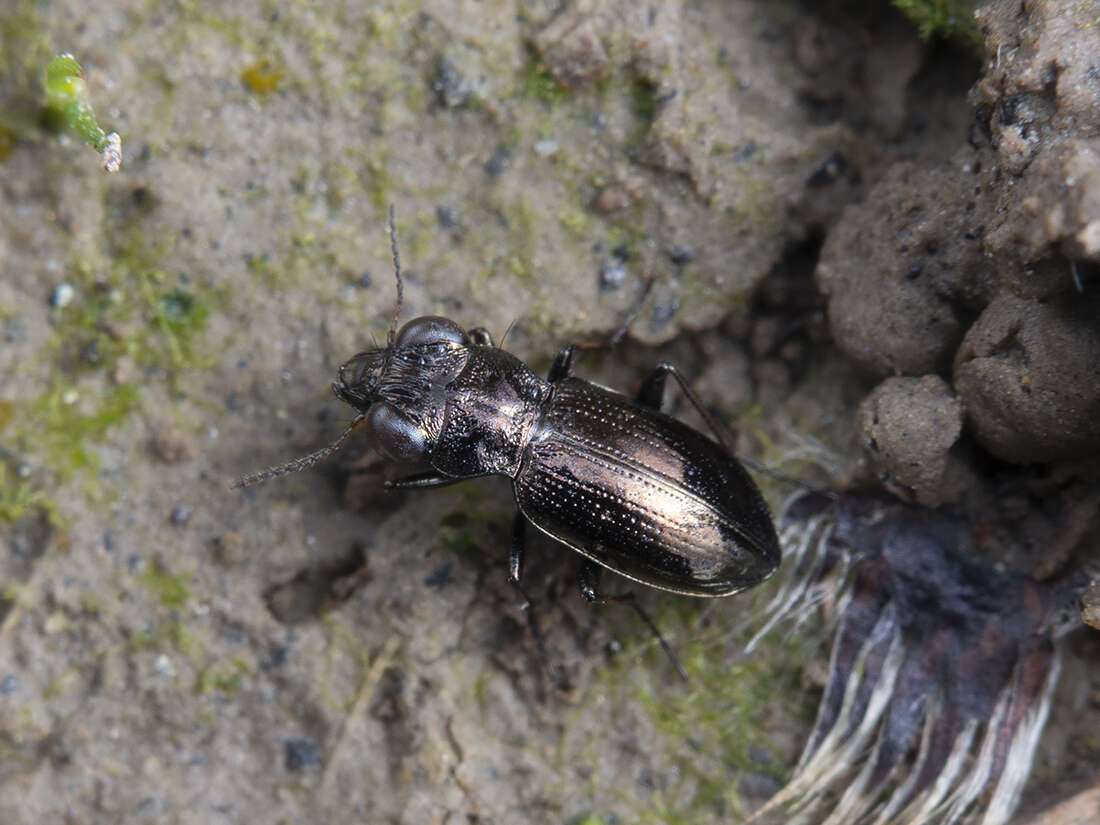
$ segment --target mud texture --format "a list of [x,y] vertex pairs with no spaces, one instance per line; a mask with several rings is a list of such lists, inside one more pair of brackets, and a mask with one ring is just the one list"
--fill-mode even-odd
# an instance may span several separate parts
[[[710,603],[638,591],[692,676],[685,686],[632,614],[581,603],[569,552],[535,540],[525,576],[534,607],[528,612],[505,578],[513,502],[507,481],[483,480],[418,495],[385,493],[381,483],[398,472],[357,440],[324,467],[241,493],[225,487],[236,475],[309,452],[335,439],[350,417],[328,393],[339,363],[387,333],[394,301],[385,209],[395,203],[406,287],[402,318],[431,313],[487,329],[542,373],[564,344],[607,338],[653,278],[653,292],[618,352],[582,361],[581,374],[632,394],[655,361],[675,361],[745,454],[822,485],[879,479],[897,493],[955,508],[986,528],[983,552],[1031,574],[1057,576],[1097,555],[1097,398],[1095,294],[1100,288],[1098,28],[1091,3],[993,2],[978,10],[985,53],[922,40],[888,4],[776,2],[431,2],[378,4],[11,2],[0,30],[0,822],[497,822],[736,822],[781,786],[811,724],[827,656],[810,633],[742,655],[766,592]],[[1095,776],[1099,705],[1094,642],[1076,636],[1029,804]],[[42,109],[42,68],[63,50],[81,60],[97,116],[123,137],[123,170],[105,176],[95,154]],[[702,428],[683,398],[669,391],[668,407]],[[785,488],[760,477],[773,504]]]

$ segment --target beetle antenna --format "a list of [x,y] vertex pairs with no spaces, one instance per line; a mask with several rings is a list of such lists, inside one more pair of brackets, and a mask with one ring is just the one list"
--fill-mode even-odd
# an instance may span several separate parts
[[503,349],[505,341],[510,333],[516,325],[517,319],[514,318],[509,324],[500,340],[498,347]]
[[340,448],[356,428],[361,424],[365,417],[365,413],[359,413],[340,436],[329,445],[308,455],[293,460],[277,466],[241,476],[229,485],[231,489],[240,489],[264,482],[270,479],[305,469],[325,459]]
[[394,205],[390,203],[389,208],[389,215],[388,226],[390,237],[392,255],[396,279],[397,292],[393,315],[388,336],[388,348],[393,348],[395,344],[398,319],[403,301],[403,288],[399,255]]

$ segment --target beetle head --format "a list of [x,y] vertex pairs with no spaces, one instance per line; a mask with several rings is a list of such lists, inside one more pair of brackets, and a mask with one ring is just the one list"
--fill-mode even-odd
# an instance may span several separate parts
[[[378,447],[392,458],[403,461],[413,461],[422,458],[427,446],[427,435],[421,422],[393,399],[383,400],[383,383],[387,381],[399,387],[408,383],[409,373],[430,385],[448,379],[447,352],[452,346],[468,344],[468,337],[455,322],[436,316],[424,316],[408,322],[398,334],[397,325],[403,298],[403,290],[393,205],[390,204],[388,222],[396,281],[396,297],[386,348],[374,348],[355,355],[341,366],[332,388],[337,397],[354,408],[357,414],[341,435],[329,445],[306,456],[268,469],[242,476],[233,483],[233,487],[244,487],[308,467],[326,458],[341,447],[355,429],[365,422]],[[438,370],[423,369],[433,353],[440,359]]]
[[332,389],[336,397],[348,404],[360,412],[366,412],[376,399],[386,360],[387,350],[375,349],[356,354],[339,368],[337,381],[333,382]]
[[462,346],[470,343],[466,333],[452,320],[439,316],[421,316],[406,323],[396,335],[393,343],[384,349],[377,348],[359,353],[339,367],[338,378],[332,385],[333,393],[340,399],[360,412],[366,412],[371,405],[380,399],[380,388],[389,368],[401,369],[411,354],[418,361],[430,360],[439,350],[438,345],[452,344]]

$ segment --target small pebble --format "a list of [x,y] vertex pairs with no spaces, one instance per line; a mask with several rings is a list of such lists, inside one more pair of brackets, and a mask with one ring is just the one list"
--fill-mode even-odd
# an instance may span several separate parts
[[463,76],[460,70],[453,60],[444,56],[439,63],[438,71],[432,81],[432,88],[436,95],[439,102],[445,107],[452,108],[460,106],[466,102],[470,96],[472,89],[471,85]]
[[101,353],[98,341],[92,341],[84,347],[81,353],[81,357],[86,363],[94,365],[101,360]]
[[672,263],[677,266],[684,266],[694,261],[694,253],[690,248],[680,245],[676,245],[669,251],[669,258]]
[[65,281],[55,287],[51,295],[50,304],[53,308],[62,308],[69,305],[74,298],[75,292],[72,286]]
[[848,171],[848,162],[842,154],[837,151],[824,160],[808,179],[807,184],[810,188],[819,188],[832,184]]
[[680,305],[678,296],[672,294],[666,300],[656,303],[652,312],[650,326],[653,331],[658,331],[664,328],[675,316],[679,310]]
[[458,210],[451,206],[443,205],[439,205],[436,209],[437,220],[440,227],[444,229],[449,229],[454,227],[458,224],[459,216]]
[[757,154],[760,147],[755,141],[751,140],[737,147],[732,151],[731,156],[734,161],[743,162],[749,160]]
[[55,611],[48,616],[43,625],[43,632],[49,636],[55,635],[63,632],[69,628],[71,624],[67,616],[59,611]]
[[321,763],[320,754],[317,745],[310,741],[301,739],[290,739],[285,741],[285,768],[291,772],[297,772],[310,767],[319,767]]
[[452,567],[452,563],[448,562],[443,564],[430,573],[424,580],[425,586],[434,589],[442,591],[448,585],[453,582]]
[[261,660],[261,666],[266,668],[271,667],[277,667],[285,664],[289,657],[290,649],[289,645],[283,644],[274,644],[270,650],[270,655]]
[[220,563],[226,566],[233,566],[245,560],[248,554],[248,545],[243,535],[236,532],[229,531],[222,534],[215,539],[215,556]]
[[535,142],[534,149],[536,153],[543,157],[550,157],[557,153],[559,149],[559,145],[557,141],[553,139],[547,138]]
[[640,181],[631,179],[604,187],[595,200],[595,207],[599,212],[610,213],[627,208],[640,199],[643,194]]
[[492,177],[497,177],[507,170],[509,163],[509,151],[505,146],[499,146],[490,157],[485,166],[486,173]]
[[600,274],[600,288],[605,291],[611,291],[616,290],[621,287],[625,280],[627,272],[626,266],[624,260],[616,255],[612,255],[611,257],[605,258],[602,264]]
[[156,433],[153,438],[152,447],[158,458],[167,463],[171,464],[180,463],[194,458],[199,451],[194,439],[182,430],[174,428],[167,428]]

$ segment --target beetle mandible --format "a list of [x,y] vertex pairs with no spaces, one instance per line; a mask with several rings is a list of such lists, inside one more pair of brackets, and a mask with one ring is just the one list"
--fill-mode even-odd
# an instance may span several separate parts
[[[234,486],[241,487],[314,464],[336,450],[363,423],[380,450],[397,463],[425,468],[387,483],[399,489],[431,489],[490,474],[511,477],[517,506],[509,563],[509,578],[520,590],[527,522],[582,555],[579,579],[582,596],[588,601],[633,600],[631,593],[601,598],[599,578],[603,567],[643,584],[692,597],[728,596],[761,583],[779,566],[781,552],[774,525],[758,487],[723,442],[720,432],[676,367],[666,361],[654,367],[634,399],[574,376],[575,345],[561,350],[544,381],[515,356],[497,346],[484,328],[464,330],[450,318],[422,315],[396,330],[403,292],[392,205],[389,226],[397,285],[397,298],[386,345],[358,353],[340,367],[332,392],[357,412],[352,422],[336,442],[310,455],[239,479]],[[714,440],[660,411],[664,385],[671,374],[714,432]]]

